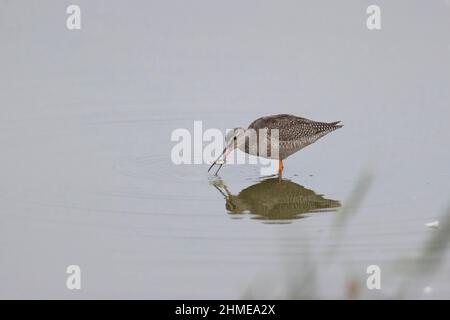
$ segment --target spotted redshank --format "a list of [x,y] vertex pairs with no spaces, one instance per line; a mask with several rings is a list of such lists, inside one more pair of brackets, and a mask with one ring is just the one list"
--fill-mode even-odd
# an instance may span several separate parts
[[[279,159],[278,171],[281,176],[284,167],[283,160],[329,133],[343,126],[339,121],[329,123],[314,121],[304,118],[286,114],[278,114],[259,118],[252,122],[247,129],[241,128],[235,128],[228,133],[226,137],[227,145],[219,157],[213,163],[208,170],[208,173],[216,163],[217,164],[223,155],[223,160],[220,164],[215,174],[220,170],[230,152],[237,148],[246,153],[271,159]],[[277,135],[277,139],[274,139],[275,135],[273,133],[276,128]],[[265,143],[261,144],[261,139],[266,139]],[[263,147],[268,149],[262,149]]]

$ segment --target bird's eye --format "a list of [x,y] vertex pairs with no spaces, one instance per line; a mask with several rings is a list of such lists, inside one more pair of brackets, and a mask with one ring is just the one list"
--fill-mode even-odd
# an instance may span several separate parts
[[237,137],[236,136],[232,139],[237,140]]

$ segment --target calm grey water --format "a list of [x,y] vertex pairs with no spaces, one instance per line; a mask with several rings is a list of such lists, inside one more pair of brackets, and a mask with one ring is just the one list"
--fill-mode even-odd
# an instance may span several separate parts
[[[360,1],[302,3],[297,1],[274,2],[145,1],[128,4],[118,1],[78,1],[82,11],[82,31],[68,31],[65,27],[67,1],[0,1],[0,148],[0,298],[394,298],[406,287],[404,297],[450,298],[450,260],[445,236],[450,230],[442,227],[450,202],[450,126],[450,5],[448,1],[400,1],[380,3],[383,22],[381,31],[367,31],[365,10],[370,2]],[[224,165],[218,178],[207,174],[208,165],[174,165],[171,160],[171,133],[178,128],[193,130],[194,121],[202,119],[204,129],[245,126],[259,116],[286,112],[321,121],[343,121],[344,126],[286,160],[283,180],[261,176],[258,165]],[[66,266],[76,264],[82,269],[82,290],[66,289]],[[366,289],[366,267],[377,264],[382,270],[381,290]],[[429,229],[423,224],[439,219],[441,228]],[[415,265],[424,266],[425,272],[413,274]],[[427,247],[427,241],[438,235],[442,237]]]

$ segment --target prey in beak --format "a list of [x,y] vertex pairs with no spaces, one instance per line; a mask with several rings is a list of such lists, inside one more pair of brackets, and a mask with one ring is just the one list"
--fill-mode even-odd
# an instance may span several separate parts
[[[222,167],[225,162],[227,157],[231,151],[235,148],[231,146],[227,146],[222,152],[218,158],[214,161],[210,167],[209,166],[208,173],[217,163],[219,166],[217,170],[214,175],[217,175],[219,171]],[[220,159],[223,155],[223,160],[220,160]]]

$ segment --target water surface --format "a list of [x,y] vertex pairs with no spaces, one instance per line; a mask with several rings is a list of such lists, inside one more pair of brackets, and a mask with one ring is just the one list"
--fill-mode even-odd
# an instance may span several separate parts
[[[277,7],[273,3],[233,1],[221,4],[147,1],[132,6],[113,1],[80,2],[84,18],[81,32],[68,32],[64,25],[65,5],[46,1],[34,4],[0,1],[1,26],[0,125],[0,298],[369,298],[396,297],[407,283],[407,297],[450,298],[449,256],[445,236],[427,246],[427,241],[450,230],[426,228],[424,224],[436,220],[442,221],[450,202],[449,189],[450,49],[448,36],[450,12],[448,2],[414,3],[403,1],[383,5],[384,22],[382,32],[372,33],[365,28],[365,4],[360,2],[303,4],[291,1]],[[174,165],[170,158],[172,131],[178,128],[192,129],[195,120],[202,120],[204,129],[246,126],[257,117],[279,113],[290,113],[320,121],[343,121],[344,126],[286,160],[283,179],[261,176],[258,165],[224,165],[218,178],[207,174],[208,165]],[[82,291],[66,290],[66,266],[78,264],[82,271]],[[366,267],[375,264],[382,269],[382,290],[366,290]],[[423,277],[411,275],[420,260]],[[423,287],[431,286],[431,293],[424,294]]]

